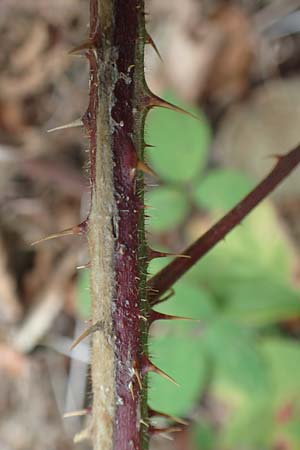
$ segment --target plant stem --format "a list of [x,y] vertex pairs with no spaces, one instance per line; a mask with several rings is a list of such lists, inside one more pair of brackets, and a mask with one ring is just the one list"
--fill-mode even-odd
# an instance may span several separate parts
[[143,179],[137,172],[138,160],[142,160],[144,147],[143,134],[145,110],[140,106],[145,88],[143,71],[144,25],[143,2],[139,0],[91,0],[90,42],[92,47],[87,51],[90,64],[90,103],[84,121],[90,140],[91,208],[88,223],[88,235],[91,264],[91,291],[93,302],[92,322],[100,326],[93,335],[92,352],[93,419],[92,428],[93,450],[140,450],[146,441],[147,408],[146,403],[146,376],[141,380],[139,375],[143,357],[146,352],[146,326],[141,318],[147,314],[145,301],[146,269],[146,246],[144,240],[143,193]]
[[159,303],[159,298],[181,277],[204,256],[232,230],[261,202],[288,176],[300,162],[300,146],[298,146],[285,155],[277,157],[278,161],[276,165],[269,175],[256,187],[237,205],[231,210],[211,228],[195,242],[181,253],[191,258],[176,258],[149,281],[150,292],[149,293],[149,301],[151,305]]
[[147,260],[152,253],[146,246],[144,232],[143,178],[138,170],[151,170],[143,163],[144,149],[144,121],[147,110],[159,106],[180,110],[149,92],[144,81],[144,44],[147,37],[144,24],[144,0],[90,0],[90,40],[78,47],[85,50],[90,63],[90,102],[83,119],[90,143],[91,208],[88,219],[83,224],[87,225],[90,256],[92,309],[92,385],[93,399],[91,433],[94,450],[141,450],[147,447],[149,433],[157,431],[149,423],[149,413],[147,405],[147,372],[151,370],[167,376],[150,362],[147,355],[147,340],[149,326],[156,316],[149,310],[171,286],[192,266],[227,234],[294,169],[300,160],[300,147],[281,157],[273,171],[249,195],[197,241],[185,251],[189,259],[177,258],[146,285]]

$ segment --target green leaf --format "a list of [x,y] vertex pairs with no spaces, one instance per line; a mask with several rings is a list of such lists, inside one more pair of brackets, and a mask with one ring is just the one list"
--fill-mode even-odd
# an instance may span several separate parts
[[194,283],[204,283],[217,296],[224,299],[230,297],[233,284],[245,281],[251,282],[255,279],[266,277],[271,281],[273,279],[290,285],[293,274],[295,261],[295,252],[278,219],[275,211],[269,202],[264,202],[254,211],[220,243],[193,268],[186,276]]
[[[292,417],[287,420],[280,426],[278,426],[278,423],[274,425],[273,431],[276,438],[278,438],[273,440],[277,443],[284,442],[286,445],[284,450],[293,450],[299,448],[300,436],[300,423],[298,411],[299,411],[299,403],[294,406],[294,410],[292,413]],[[285,405],[288,407],[290,405]]]
[[277,323],[281,321],[299,316],[300,312],[300,294],[292,289],[287,285],[283,284],[272,278],[265,277],[263,278],[255,278],[251,280],[236,282],[232,286],[227,292],[229,297],[225,311],[225,315],[230,318],[249,325],[262,326]]
[[275,400],[277,404],[283,404],[287,401],[300,401],[300,350],[299,343],[290,339],[285,339],[278,337],[269,337],[262,340],[261,348],[265,356],[270,372],[274,389],[273,400]]
[[175,295],[154,309],[167,314],[199,319],[201,321],[157,321],[150,341],[150,353],[154,358],[155,363],[174,378],[180,385],[180,389],[156,374],[150,376],[150,404],[155,409],[176,415],[185,415],[198,399],[204,387],[208,368],[202,346],[203,323],[212,319],[216,313],[215,305],[212,297],[203,289],[191,285],[182,280],[174,284]]
[[157,232],[168,231],[177,227],[184,221],[189,210],[189,205],[185,195],[175,188],[169,187],[161,187],[154,189],[146,194],[146,204],[147,204],[154,208],[150,210],[149,229],[153,232]]
[[150,161],[151,165],[160,177],[167,181],[178,183],[189,181],[200,173],[206,165],[208,148],[211,138],[211,132],[208,123],[203,114],[200,113],[198,109],[191,108],[175,99],[168,94],[165,99],[177,105],[199,117],[199,121],[195,119],[180,113],[161,108],[155,108],[149,115],[147,119],[147,141],[156,148],[147,149],[147,157]]
[[237,171],[226,169],[218,169],[212,170],[195,186],[195,201],[200,207],[204,207],[210,210],[216,210],[227,211],[233,207],[246,195],[250,192],[254,185],[248,177]]
[[228,320],[220,319],[211,324],[204,336],[204,343],[208,357],[212,365],[212,375],[210,379],[211,395],[215,403],[227,413],[227,419],[218,437],[218,444],[215,448],[230,450],[244,446],[248,449],[267,448],[263,446],[270,438],[270,429],[272,421],[272,408],[270,404],[271,391],[268,367],[263,355],[260,350],[254,333]]
[[269,450],[273,448],[271,444],[272,438],[272,434],[274,427],[272,411],[271,407],[265,402],[253,402],[251,406],[236,410],[231,416],[219,436],[218,443],[215,448],[222,448],[222,450],[236,450],[240,449],[251,450]]
[[194,286],[187,282],[183,279],[174,285],[174,290],[175,294],[167,301],[156,307],[155,309],[163,313],[179,316],[188,317],[194,319],[199,319],[200,323],[209,321],[216,315],[216,306],[213,297],[206,291],[198,286]]
[[204,353],[200,345],[200,338],[196,336],[174,336],[168,337],[157,337],[150,341],[150,354],[153,361],[158,367],[166,372],[171,376],[179,383],[179,387],[175,385],[161,376],[155,373],[150,373],[149,380],[149,403],[151,408],[177,416],[183,416],[194,406],[202,391],[205,385],[207,370]]
[[214,393],[232,406],[240,407],[249,406],[254,400],[267,398],[269,381],[267,368],[263,356],[260,352],[256,342],[255,335],[229,320],[219,319],[209,326],[204,336],[205,347],[214,367],[214,376],[212,380],[212,388]]
[[200,424],[195,426],[192,431],[193,437],[193,439],[199,450],[215,450],[216,448],[217,437],[216,436],[216,431],[212,425],[208,423],[203,421],[203,419],[202,419]]
[[298,342],[291,339],[271,336],[264,338],[261,344],[261,349],[265,357],[268,366],[272,388],[272,394],[270,397],[270,403],[273,409],[273,426],[272,431],[274,443],[285,442],[287,449],[297,449],[300,441],[300,420],[299,416],[300,402],[300,379],[298,375],[300,372],[300,350]]
[[[149,278],[150,278],[156,274],[172,261],[174,258],[170,257],[166,257],[164,258],[158,258],[154,259],[149,262],[148,270]],[[164,249],[161,249],[161,251],[164,251]]]

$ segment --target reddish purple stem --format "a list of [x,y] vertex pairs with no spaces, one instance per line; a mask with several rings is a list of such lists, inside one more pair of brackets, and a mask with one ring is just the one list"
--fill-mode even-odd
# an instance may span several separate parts
[[261,202],[284,180],[300,162],[300,145],[282,157],[279,155],[277,164],[268,176],[255,188],[237,205],[231,210],[211,228],[195,242],[182,253],[191,258],[176,258],[149,281],[150,292],[149,293],[149,302],[153,305],[159,302],[159,298],[181,277],[205,255],[231,231]]
[[[139,68],[138,63],[143,58],[138,53],[138,45],[140,38],[140,26],[142,11],[140,0],[115,0],[111,3],[113,18],[111,29],[107,27],[101,30],[102,23],[98,21],[98,0],[91,0],[91,36],[96,50],[88,52],[91,70],[90,99],[89,107],[84,119],[90,136],[90,166],[91,184],[95,183],[96,171],[96,158],[97,146],[97,124],[98,92],[101,100],[102,90],[111,91],[112,104],[109,112],[112,125],[111,148],[114,165],[113,173],[114,183],[114,194],[117,212],[113,216],[117,219],[113,222],[115,237],[115,295],[112,313],[115,359],[115,395],[116,401],[114,423],[113,450],[141,450],[148,429],[142,420],[146,415],[146,378],[140,379],[138,374],[141,370],[142,357],[145,350],[142,316],[144,311],[142,290],[145,286],[145,264],[140,257],[144,238],[139,226],[143,223],[143,211],[140,193],[142,182],[136,171],[138,158],[141,151],[138,147],[139,138],[142,138],[143,129],[136,130],[137,107],[140,101],[137,95],[137,84],[143,73],[138,73]],[[111,49],[111,60],[107,61],[102,55],[109,42]],[[111,83],[112,67],[118,78]]]

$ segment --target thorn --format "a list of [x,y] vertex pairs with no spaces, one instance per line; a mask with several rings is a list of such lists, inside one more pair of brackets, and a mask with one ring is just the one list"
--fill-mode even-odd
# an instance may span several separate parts
[[144,316],[142,315],[140,315],[137,317],[145,322],[148,322],[148,319]]
[[173,296],[175,295],[175,290],[172,288],[171,288],[169,293],[167,294],[166,295],[166,296],[160,299],[159,298],[159,303],[162,302],[166,301],[167,300]]
[[160,107],[168,109],[177,112],[182,113],[198,121],[201,120],[197,116],[187,111],[182,108],[167,101],[159,97],[152,93],[151,94],[145,97],[143,101],[146,108],[151,109],[155,107]]
[[77,119],[67,124],[55,127],[46,131],[49,133],[57,131],[71,128],[82,127],[84,126],[84,124],[81,118],[79,119]]
[[79,410],[66,413],[63,416],[63,418],[69,418],[83,416],[87,415],[92,411],[89,409],[82,409],[84,410]]
[[142,373],[145,374],[149,372],[154,372],[160,375],[177,386],[179,387],[179,384],[170,376],[162,370],[160,369],[149,360],[147,356],[145,356],[143,357],[143,361],[142,368],[143,366]]
[[154,321],[163,320],[182,320],[193,321],[197,321],[197,319],[196,319],[185,317],[170,315],[162,313],[152,310],[150,313],[148,320],[151,325]]
[[163,62],[163,60],[159,51],[155,43],[150,35],[146,31],[146,38],[145,43],[151,45],[151,46],[157,55],[159,59]]
[[176,426],[172,426],[161,428],[157,428],[153,426],[149,426],[149,433],[151,434],[168,433],[179,432],[183,431],[183,428],[181,427]]
[[141,391],[143,388],[141,378],[138,370],[137,367],[134,367],[134,374],[136,378],[139,385]]
[[140,423],[144,425],[145,427],[149,428],[150,424],[149,426],[149,423],[146,422],[142,419],[140,419]]
[[137,164],[136,169],[141,171],[146,174],[150,175],[154,177],[157,177],[157,174],[144,162],[140,160],[138,160]]
[[144,143],[144,147],[147,148],[155,148],[156,146],[155,145],[151,145],[151,144]]
[[189,422],[186,421],[186,420],[164,413],[156,411],[150,408],[148,410],[149,416],[150,418],[156,416],[165,418],[174,422],[178,423],[182,425],[188,426]]
[[159,209],[151,205],[144,204],[143,206],[142,204],[143,209],[156,210],[156,211]]
[[153,187],[159,187],[159,184],[155,183],[156,184],[150,183],[152,184],[148,183],[147,186],[152,188]]
[[75,435],[73,441],[75,444],[78,443],[82,442],[86,440],[90,440],[91,438],[91,432],[90,428],[86,428],[84,429]]
[[278,162],[283,159],[285,155],[279,154],[271,154],[267,155],[263,158],[265,159],[269,159],[271,158],[276,160],[276,162]]
[[75,268],[78,270],[87,269],[91,267],[91,263],[89,260],[89,262],[83,265],[80,265]]
[[132,399],[135,400],[134,392],[132,383],[130,381],[128,388],[129,386],[129,389],[131,393]]
[[70,350],[72,350],[84,339],[96,331],[103,328],[103,324],[100,320],[93,325],[89,326],[82,334],[75,339],[70,348]]
[[95,48],[95,47],[94,43],[90,40],[86,40],[88,41],[85,41],[79,45],[75,47],[68,52],[69,55],[75,55],[81,53],[86,50],[90,50]]
[[[164,296],[165,297],[159,298],[159,297],[154,299],[150,301],[150,306],[152,307],[156,305],[166,301],[174,295],[175,295],[175,290],[172,288],[171,288],[169,293]],[[152,289],[152,293],[153,292],[155,293],[155,289],[154,292]]]
[[30,245],[33,246],[39,244],[46,241],[65,236],[70,235],[83,235],[86,231],[87,227],[88,219],[86,219],[78,225],[72,227],[61,231],[60,232],[49,235],[41,239],[35,241]]
[[45,237],[35,241],[32,244],[31,242],[31,246],[34,246],[43,242],[57,238],[69,235],[78,235],[82,234],[80,230],[78,230],[78,226],[63,230],[62,231],[57,233],[51,234]]
[[169,257],[185,258],[189,259],[192,258],[188,255],[180,254],[174,254],[167,252],[162,252],[154,250],[150,248],[148,248],[148,256],[149,260],[156,259],[154,258]]

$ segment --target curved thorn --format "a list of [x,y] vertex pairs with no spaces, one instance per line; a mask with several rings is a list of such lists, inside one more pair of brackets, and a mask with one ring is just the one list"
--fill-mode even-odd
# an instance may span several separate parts
[[88,263],[81,265],[77,266],[76,269],[78,270],[87,269],[91,267],[91,262],[88,262]]
[[157,177],[157,175],[152,168],[149,167],[144,161],[138,160],[137,164],[136,169],[142,171],[144,173],[154,177]]
[[190,117],[198,121],[200,120],[200,118],[193,114],[176,105],[173,104],[159,97],[152,93],[150,95],[145,97],[143,101],[145,107],[149,109],[156,107],[160,107],[181,113]]
[[74,436],[73,441],[75,444],[80,443],[86,440],[90,440],[91,438],[91,431],[89,427],[87,428],[86,428],[81,431]]
[[151,144],[144,143],[144,147],[147,148],[155,148],[156,146],[155,145],[151,145]]
[[83,127],[84,125],[84,124],[81,118],[79,119],[77,119],[69,123],[64,125],[58,126],[54,128],[47,130],[48,133],[50,133],[61,130],[72,128]]
[[155,321],[162,320],[182,320],[193,321],[197,322],[199,320],[193,318],[177,316],[161,313],[157,311],[152,310],[150,313],[148,320],[151,324]]
[[268,155],[267,155],[263,158],[266,159],[275,159],[276,162],[280,161],[284,156],[283,154],[270,154]]
[[170,288],[170,292],[164,296],[164,297],[159,300],[162,302],[168,300],[170,298],[175,295],[175,291],[174,288]]
[[97,322],[89,327],[79,336],[75,339],[70,348],[70,350],[73,350],[80,342],[93,333],[98,330],[103,328],[103,326],[102,322],[98,322],[100,321]]
[[144,356],[143,360],[142,369],[142,373],[145,374],[149,372],[154,372],[158,374],[177,386],[177,387],[181,387],[179,385],[174,378],[173,378],[161,369],[159,368],[151,362],[148,358],[149,357]]
[[132,370],[134,370],[134,374],[137,380],[139,386],[142,391],[143,388],[141,378],[139,372],[137,368],[136,367]]
[[63,418],[69,418],[83,416],[87,415],[91,412],[90,411],[89,409],[85,409],[81,410],[73,411],[63,414]]
[[150,424],[145,421],[146,420],[140,419],[140,423],[144,425],[145,427],[149,428]]
[[142,315],[138,315],[138,318],[144,321],[144,322],[148,322],[148,321],[147,317],[146,317]]
[[[164,297],[160,298],[159,297],[151,299],[149,302],[150,306],[152,307],[156,305],[166,301],[174,295],[175,295],[175,290],[172,288],[169,289],[170,292],[165,295]],[[152,293],[155,293],[155,289],[154,292]],[[151,287],[150,290],[151,292]]]
[[150,35],[146,31],[146,39],[145,43],[151,45],[151,46],[157,55],[159,59],[163,62],[163,60],[159,51],[154,41]]
[[85,41],[79,45],[75,47],[68,52],[69,55],[75,55],[82,52],[86,50],[90,50],[95,48],[94,43],[90,40],[86,40],[88,41]]
[[157,428],[153,426],[149,426],[149,430],[148,428],[150,434],[168,433],[179,432],[183,431],[183,429],[182,427],[174,426],[172,428],[172,426],[161,428]]
[[60,232],[49,235],[30,244],[33,246],[46,241],[65,236],[70,235],[81,235],[85,233],[87,229],[88,219],[87,217],[85,220],[78,225],[72,227],[61,231]]
[[34,246],[47,241],[61,237],[71,235],[77,235],[82,234],[74,229],[76,228],[74,227],[67,229],[57,233],[51,234],[45,237],[35,241],[31,243],[31,246]]
[[162,417],[174,422],[178,423],[182,425],[188,426],[189,422],[185,420],[169,414],[156,411],[150,408],[148,408],[149,417],[151,418],[154,417]]
[[133,400],[135,400],[134,392],[132,383],[130,382],[129,386],[128,386]]
[[186,258],[190,258],[190,256],[189,255],[179,254],[175,254],[167,252],[162,252],[154,250],[150,248],[148,248],[148,258],[151,260],[156,258],[167,257]]

